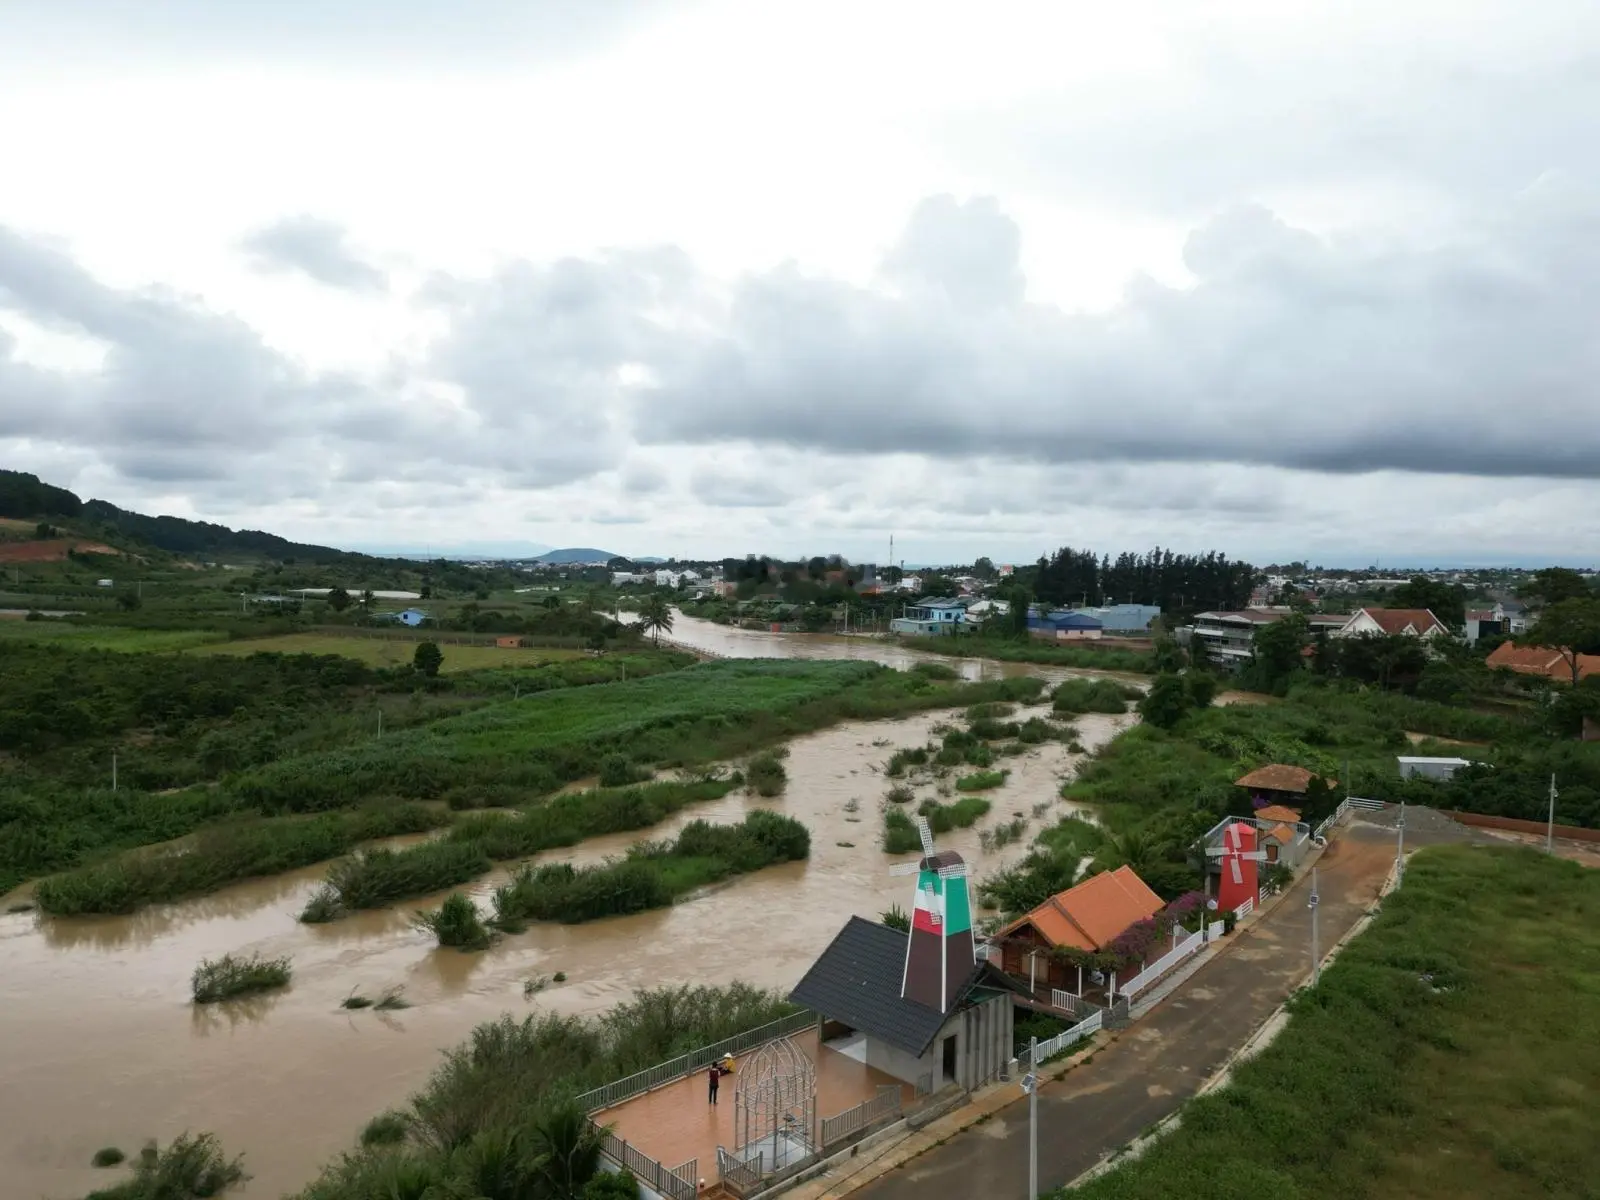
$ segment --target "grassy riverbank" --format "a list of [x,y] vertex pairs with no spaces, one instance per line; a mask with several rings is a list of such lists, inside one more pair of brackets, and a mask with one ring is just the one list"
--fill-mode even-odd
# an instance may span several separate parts
[[1508,1198],[1585,1195],[1600,1175],[1600,1144],[1592,1135],[1600,1060],[1600,873],[1530,851],[1449,847],[1421,851],[1371,927],[1348,945],[1315,989],[1294,998],[1289,1025],[1265,1051],[1236,1069],[1227,1087],[1186,1105],[1178,1128],[1131,1161],[1075,1191],[1055,1193],[1056,1200],[1230,1200],[1238,1195],[1417,1200],[1462,1196]]
[[[381,672],[337,656],[255,654],[237,659],[92,651],[20,642],[5,646],[5,668],[0,675],[0,814],[0,894],[26,879],[76,867],[112,853],[180,838],[212,822],[262,811],[234,783],[267,765],[372,742],[375,749],[404,740],[434,721],[520,696],[672,671],[694,661],[685,655],[647,651],[554,663],[527,670],[508,668],[428,681],[408,672]],[[362,798],[387,804],[402,789]]]
[[959,635],[943,637],[904,637],[897,640],[906,647],[927,652],[959,657],[981,658],[1083,669],[1151,674],[1156,670],[1152,652],[1118,647],[1113,642],[1065,644],[1034,639],[1021,640],[981,635]]

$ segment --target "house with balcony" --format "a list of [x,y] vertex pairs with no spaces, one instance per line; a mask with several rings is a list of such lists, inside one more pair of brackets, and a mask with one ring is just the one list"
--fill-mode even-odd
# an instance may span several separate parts
[[1252,659],[1255,630],[1280,621],[1290,610],[1247,609],[1234,611],[1211,611],[1198,614],[1190,633],[1189,645],[1203,647],[1204,659],[1215,668],[1236,672]]
[[962,601],[953,598],[926,599],[916,604],[907,606],[902,616],[891,620],[890,629],[893,633],[914,636],[941,636],[955,634],[964,630],[966,610]]

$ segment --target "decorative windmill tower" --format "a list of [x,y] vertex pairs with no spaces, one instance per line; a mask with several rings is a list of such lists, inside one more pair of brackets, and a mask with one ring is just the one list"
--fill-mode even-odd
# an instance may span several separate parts
[[944,1013],[951,1010],[960,990],[971,976],[976,955],[967,880],[967,866],[959,854],[952,851],[935,852],[931,830],[923,817],[916,818],[924,854],[918,862],[897,864],[890,869],[891,875],[918,875],[902,984],[902,997]]
[[1256,828],[1244,822],[1236,820],[1223,828],[1221,845],[1206,847],[1207,857],[1219,859],[1219,884],[1217,906],[1220,911],[1234,910],[1247,901],[1254,903],[1259,900],[1257,864],[1266,858],[1265,852],[1256,849]]

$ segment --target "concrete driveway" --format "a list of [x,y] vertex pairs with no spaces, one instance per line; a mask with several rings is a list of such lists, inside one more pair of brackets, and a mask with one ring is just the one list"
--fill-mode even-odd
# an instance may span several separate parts
[[[1252,926],[1237,933],[1234,946],[1199,969],[1152,1012],[1039,1096],[1039,1181],[1043,1191],[1073,1179],[1177,1109],[1236,1051],[1307,975],[1310,965],[1309,875]],[[1021,1099],[991,1118],[858,1190],[863,1200],[930,1200],[935,1197],[1024,1197],[1027,1190],[1028,1111]],[[1324,953],[1373,905],[1394,861],[1395,831],[1359,820],[1342,830],[1318,861],[1322,949]],[[1442,842],[1477,841],[1471,832],[1444,819],[1437,828],[1416,829],[1408,818],[1406,849]]]

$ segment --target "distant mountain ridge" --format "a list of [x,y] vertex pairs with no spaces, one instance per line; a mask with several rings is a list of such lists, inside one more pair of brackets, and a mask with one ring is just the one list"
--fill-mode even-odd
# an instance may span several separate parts
[[614,558],[621,556],[613,552],[592,548],[571,548],[557,549],[538,556],[538,561],[552,565],[594,564],[603,564]]
[[130,511],[100,499],[83,500],[71,491],[44,483],[32,474],[0,469],[0,516],[20,518],[67,518],[179,555],[213,558],[235,555],[321,563],[374,557],[327,546],[300,543],[259,530],[236,530],[217,524],[168,516],[150,516]]

